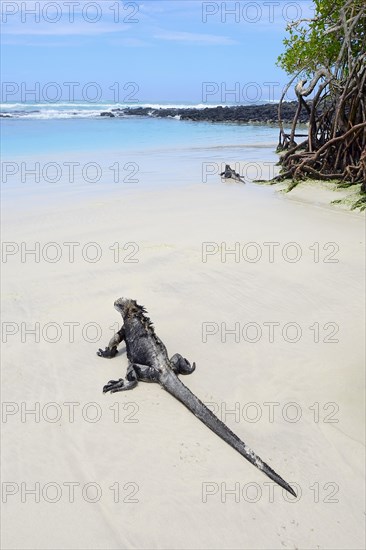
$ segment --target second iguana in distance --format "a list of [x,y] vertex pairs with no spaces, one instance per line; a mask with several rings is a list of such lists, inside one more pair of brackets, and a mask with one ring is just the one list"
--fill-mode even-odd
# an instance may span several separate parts
[[246,182],[241,178],[243,177],[229,166],[231,165],[226,164],[225,167],[225,171],[220,174],[221,178],[225,179],[226,180],[231,179],[238,182],[239,180],[242,184]]
[[112,358],[116,356],[118,344],[125,340],[128,363],[126,379],[112,380],[102,388],[104,393],[109,392],[113,393],[133,389],[139,381],[159,383],[163,388],[181,402],[209,428],[230,445],[245,458],[283,488],[296,497],[296,494],[292,487],[264,462],[198,399],[178,378],[177,374],[191,374],[195,369],[195,363],[191,366],[189,362],[179,354],[175,354],[170,360],[165,346],[156,334],[150,319],[145,315],[146,311],[144,307],[137,304],[135,300],[120,298],[115,301],[114,307],[122,315],[123,321],[122,328],[113,336],[105,350],[100,349],[97,353],[100,357]]

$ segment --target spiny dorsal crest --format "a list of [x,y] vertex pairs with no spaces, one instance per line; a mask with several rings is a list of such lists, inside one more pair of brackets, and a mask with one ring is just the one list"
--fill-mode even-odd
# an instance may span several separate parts
[[137,302],[133,300],[134,310],[133,314],[139,319],[144,327],[154,339],[157,344],[160,348],[162,343],[155,333],[155,329],[153,323],[150,318],[146,315],[147,311],[145,307],[141,305],[137,304]]
[[131,300],[132,306],[130,309],[129,313],[132,317],[133,316],[139,320],[147,331],[155,337],[156,337],[155,332],[155,330],[152,322],[150,318],[146,315],[147,311],[145,307],[141,305],[137,304],[136,300]]

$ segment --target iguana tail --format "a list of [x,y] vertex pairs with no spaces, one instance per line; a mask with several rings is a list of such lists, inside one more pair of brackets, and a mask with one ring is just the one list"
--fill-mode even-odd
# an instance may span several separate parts
[[169,372],[166,376],[163,375],[160,383],[164,389],[180,401],[198,418],[209,428],[230,445],[245,458],[283,488],[296,497],[296,493],[288,483],[284,481],[281,477],[264,462],[220,420],[214,415],[212,411],[197,398],[181,381],[175,374]]

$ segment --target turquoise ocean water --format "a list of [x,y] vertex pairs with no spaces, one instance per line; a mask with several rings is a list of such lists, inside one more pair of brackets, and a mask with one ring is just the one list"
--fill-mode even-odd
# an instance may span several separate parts
[[[58,185],[70,182],[68,163],[74,163],[72,183],[113,183],[122,179],[125,183],[163,183],[174,184],[196,181],[218,181],[218,175],[226,162],[250,178],[269,178],[273,173],[259,173],[255,165],[262,162],[277,162],[277,157],[274,152],[278,138],[278,128],[268,126],[184,121],[174,118],[163,118],[126,116],[117,118],[101,117],[99,113],[107,108],[104,104],[98,108],[78,105],[44,107],[36,106],[7,105],[3,112],[11,114],[11,118],[1,118],[1,150],[3,162],[7,163],[2,172],[3,187],[34,184],[51,183]],[[30,173],[37,162],[38,176]],[[99,178],[97,167],[93,173],[93,163],[100,165]],[[60,165],[59,170],[51,164]],[[89,166],[89,172],[82,169]]]
[[169,119],[131,117],[110,119],[101,117],[97,119],[58,119],[44,120],[2,119],[2,155],[25,155],[43,153],[57,153],[61,151],[80,151],[103,150],[140,151],[183,148],[238,147],[275,146],[278,135],[278,129],[266,126],[255,126],[218,123],[184,121]]

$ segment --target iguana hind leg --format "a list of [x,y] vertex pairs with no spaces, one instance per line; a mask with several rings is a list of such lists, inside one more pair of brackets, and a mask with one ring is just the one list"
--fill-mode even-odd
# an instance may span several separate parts
[[157,383],[159,379],[159,374],[157,370],[152,367],[148,365],[144,365],[136,363],[135,362],[132,366],[134,370],[137,374],[138,380],[140,380],[146,382],[155,382]]
[[125,330],[123,326],[122,326],[120,330],[117,332],[115,334],[111,339],[107,347],[103,351],[100,347],[98,351],[97,350],[97,355],[100,357],[108,358],[112,358],[116,356],[118,352],[117,346],[125,339]]
[[196,365],[194,361],[192,365],[191,365],[189,361],[185,358],[179,354],[177,352],[170,360],[172,367],[173,371],[177,374],[181,374],[186,375],[193,373],[196,367]]
[[158,374],[157,370],[150,366],[130,362],[127,370],[126,379],[111,380],[105,385],[103,389],[103,393],[109,392],[114,393],[120,391],[126,391],[135,388],[137,385],[139,380],[146,382],[158,382]]
[[126,375],[126,379],[120,379],[116,381],[111,379],[103,388],[103,393],[111,392],[112,393],[130,390],[136,387],[138,383],[138,377],[133,365],[130,363],[128,367]]

